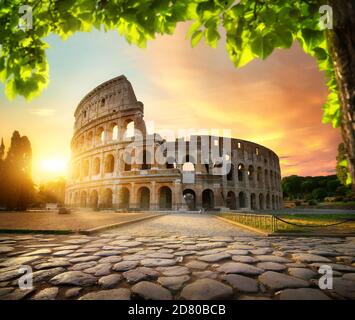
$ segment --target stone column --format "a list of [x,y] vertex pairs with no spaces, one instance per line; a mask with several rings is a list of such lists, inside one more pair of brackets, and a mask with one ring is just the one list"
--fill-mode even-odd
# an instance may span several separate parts
[[150,210],[155,211],[159,209],[158,199],[158,195],[157,193],[158,191],[156,186],[156,182],[154,181],[151,182],[150,193]]

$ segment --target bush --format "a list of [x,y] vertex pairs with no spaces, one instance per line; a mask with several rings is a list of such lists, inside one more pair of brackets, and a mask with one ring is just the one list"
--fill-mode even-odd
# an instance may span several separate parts
[[313,199],[308,201],[308,205],[313,206],[314,206],[318,204],[316,200]]
[[327,195],[327,192],[325,188],[318,188],[312,191],[312,195],[313,199],[319,200],[323,200]]

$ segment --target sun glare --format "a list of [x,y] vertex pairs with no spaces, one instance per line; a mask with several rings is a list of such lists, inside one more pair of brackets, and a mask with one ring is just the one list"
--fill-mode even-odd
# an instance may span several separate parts
[[40,166],[42,170],[48,172],[52,172],[61,173],[65,171],[67,165],[67,161],[64,159],[57,158],[53,158],[51,159],[45,159],[40,162]]

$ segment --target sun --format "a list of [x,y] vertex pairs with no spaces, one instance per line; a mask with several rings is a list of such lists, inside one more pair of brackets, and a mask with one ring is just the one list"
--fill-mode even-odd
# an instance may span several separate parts
[[44,159],[40,161],[40,167],[42,171],[44,171],[54,173],[61,173],[65,172],[67,165],[67,160],[63,158],[47,158],[49,159]]

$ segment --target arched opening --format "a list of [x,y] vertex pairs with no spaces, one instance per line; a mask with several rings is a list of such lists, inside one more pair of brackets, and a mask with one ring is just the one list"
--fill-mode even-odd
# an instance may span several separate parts
[[112,208],[113,194],[111,189],[107,188],[107,190],[106,188],[103,195],[103,199],[102,206],[107,209]]
[[150,192],[149,188],[145,187],[141,187],[138,192],[139,206],[142,209],[148,210],[150,207]]
[[106,156],[105,163],[105,173],[112,173],[114,170],[114,156],[110,154]]
[[134,121],[130,120],[129,119],[126,123],[126,126],[124,134],[124,139],[129,139],[135,136],[135,126]]
[[275,210],[275,198],[273,194],[272,197],[272,209]]
[[246,208],[246,198],[244,192],[240,192],[238,196],[239,200],[239,208]]
[[101,168],[100,160],[99,158],[95,158],[94,161],[94,175],[98,175],[100,172],[100,166]]
[[167,209],[171,210],[172,208],[172,192],[170,188],[165,186],[159,190],[159,208],[162,209]]
[[101,127],[97,129],[96,134],[96,143],[99,144],[104,142],[105,136],[104,128],[102,127]]
[[259,207],[260,209],[264,209],[264,195],[260,193],[259,196]]
[[116,123],[112,123],[114,124],[111,124],[110,129],[111,139],[114,140],[118,140],[119,136],[118,138],[119,131],[118,133],[118,125]]
[[90,198],[90,207],[93,209],[97,209],[98,207],[98,192],[95,190],[94,189],[91,193]]
[[265,188],[269,188],[269,181],[268,170],[265,169],[264,174]]
[[146,151],[148,150],[143,150],[143,156],[141,169],[143,170],[147,170],[151,169],[151,165],[152,161],[150,152]]
[[229,171],[227,175],[227,181],[233,181],[234,179],[234,166],[235,165],[231,164],[229,166]]
[[254,181],[254,168],[251,164],[248,168],[248,174],[249,182],[253,183]]
[[208,189],[207,189],[202,192],[202,207],[207,210],[209,209],[213,209],[214,207],[214,195],[212,190]]
[[263,168],[259,167],[257,169],[257,181],[260,188],[262,185],[262,169]]
[[87,199],[87,195],[86,191],[82,191],[80,197],[80,207],[85,208],[86,206]]
[[86,177],[89,175],[89,160],[85,160],[83,166],[83,176]]
[[236,197],[234,192],[230,191],[229,191],[227,195],[226,204],[229,209],[234,210],[236,209]]
[[266,209],[270,209],[270,196],[271,195],[267,194],[266,199]]
[[274,188],[274,180],[273,171],[270,170],[270,186],[273,191]]
[[77,206],[75,207],[80,206],[79,192],[75,192],[74,199],[74,205]]
[[86,145],[87,143],[87,148],[91,148],[93,144],[93,132],[91,132],[93,131],[89,132],[87,136],[87,140]]
[[239,164],[238,167],[238,181],[244,181],[244,173],[245,169],[243,164]]
[[256,205],[256,196],[253,192],[250,197],[250,201],[251,209],[254,210],[257,208]]
[[124,187],[121,190],[121,200],[120,198],[121,207],[125,209],[129,208],[129,204],[130,192],[128,188]]
[[190,189],[187,189],[183,191],[183,196],[187,206],[190,211],[192,211],[196,209],[196,196],[194,191]]

